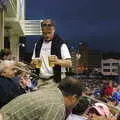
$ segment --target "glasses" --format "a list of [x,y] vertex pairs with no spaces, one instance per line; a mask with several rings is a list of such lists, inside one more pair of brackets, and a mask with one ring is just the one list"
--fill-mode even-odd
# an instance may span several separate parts
[[52,34],[52,32],[43,32],[45,31],[41,32],[45,35]]
[[51,27],[55,25],[52,24],[41,24],[42,27]]

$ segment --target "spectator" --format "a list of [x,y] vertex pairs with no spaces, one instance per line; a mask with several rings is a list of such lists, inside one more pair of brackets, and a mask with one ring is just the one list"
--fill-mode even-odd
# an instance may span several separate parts
[[104,91],[104,94],[107,98],[112,97],[113,90],[112,81],[110,81],[106,87]]
[[82,91],[81,82],[78,80],[71,77],[67,77],[65,80],[61,81],[61,82],[58,87],[60,87],[58,88],[62,91],[64,98],[64,103],[66,107],[66,119],[68,117],[71,112],[72,114],[72,110],[76,105],[79,101],[79,100],[82,95]]
[[113,99],[119,103],[120,101],[120,86],[117,86],[119,87],[115,90],[117,91],[113,93],[112,98]]
[[3,60],[11,60],[11,51],[10,50],[6,48],[7,49],[2,49],[0,52],[0,59]]
[[[37,73],[40,77],[41,79],[38,80],[38,88],[41,88],[39,87],[46,84],[46,83],[50,84],[50,83],[54,82],[58,83],[59,82],[63,79],[64,79],[66,75],[65,76],[66,69],[64,69],[72,66],[71,58],[66,42],[59,36],[56,33],[55,23],[50,19],[45,19],[41,24],[42,29],[42,33],[43,33],[42,37],[37,43],[34,50],[32,58],[32,65],[36,67]],[[40,66],[37,65],[38,61],[41,61]],[[39,58],[40,59],[35,59],[35,58]],[[49,59],[49,63],[48,61]]]
[[65,105],[67,109],[67,110],[71,111],[74,106],[78,103],[80,98],[82,94],[82,90],[80,81],[72,78],[71,77],[67,77],[64,81],[61,81],[59,85],[59,89],[55,87],[49,88],[44,88],[37,91],[22,95],[13,100],[2,108],[1,111],[1,115],[3,115],[3,120],[31,120],[29,119],[36,120],[64,120],[65,118]]
[[6,60],[0,63],[0,107],[1,107],[17,96],[23,93],[24,92],[20,90],[13,80],[13,79],[15,76],[16,72],[15,63],[11,61],[6,61]]
[[108,107],[103,103],[95,103],[95,104],[88,108],[88,113],[87,111],[88,119],[89,120],[116,120],[116,117],[112,117]]
[[51,88],[47,87],[49,88],[45,88],[35,91],[36,92],[31,92],[27,94],[22,94],[24,95],[19,96],[15,99],[14,99],[6,105],[1,109],[1,112],[3,116],[3,120],[37,120],[64,120],[65,118],[65,108],[63,96],[60,90],[57,88],[55,87],[54,89],[53,87]]

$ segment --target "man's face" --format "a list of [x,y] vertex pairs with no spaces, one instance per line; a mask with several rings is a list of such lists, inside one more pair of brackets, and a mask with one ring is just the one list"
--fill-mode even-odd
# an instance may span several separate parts
[[50,20],[45,20],[44,22],[43,20],[42,26],[41,24],[42,28],[43,36],[45,40],[52,40],[54,36],[55,30],[55,28],[53,24]]
[[66,107],[72,109],[74,108],[79,101],[79,97],[77,97],[73,95],[74,96],[64,96],[64,102]]
[[9,67],[5,67],[2,73],[2,76],[9,78],[14,78],[15,76],[16,70],[15,65],[10,65]]
[[21,74],[20,80],[20,84],[22,88],[24,88],[32,83],[31,82],[31,81],[28,74],[24,72],[24,73]]

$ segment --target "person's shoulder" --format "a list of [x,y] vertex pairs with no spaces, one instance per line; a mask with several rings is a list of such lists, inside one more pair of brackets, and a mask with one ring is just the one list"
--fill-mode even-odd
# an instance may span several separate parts
[[11,84],[12,83],[12,79],[11,79],[4,77],[0,77],[0,84],[4,84],[3,85],[7,84]]
[[[42,90],[42,93],[41,93],[42,95],[46,95],[46,97],[50,100],[51,99],[51,100],[55,100],[55,101],[59,100],[64,97],[63,96],[60,90],[57,87],[56,88],[46,89],[45,90]],[[58,97],[56,98],[56,97]],[[57,99],[57,98],[59,98]]]
[[0,81],[3,82],[1,81],[5,79],[5,78],[1,76],[0,77]]
[[[57,95],[57,91],[54,92],[54,90],[42,90],[42,89],[40,90],[33,92],[25,94],[19,96],[15,99],[10,102],[5,106],[3,107],[1,111],[6,115],[7,113],[5,112],[9,110],[10,114],[9,112],[9,117],[11,117],[11,115],[12,115],[10,111],[12,111],[13,115],[14,114],[17,118],[19,114],[20,116],[21,111],[23,112],[24,110],[25,114],[25,117],[24,115],[22,120],[24,120],[24,118],[32,116],[30,115],[36,112],[34,111],[38,111],[38,113],[36,117],[38,116],[38,118],[43,115],[48,115],[48,111],[50,110],[50,114],[54,115],[57,110],[58,107],[63,107],[58,110],[61,111],[61,114],[63,110],[64,112],[64,103],[59,100],[60,99],[62,99],[58,97],[60,96],[59,93],[60,95],[59,91]],[[16,114],[16,110],[13,108],[17,108],[17,112]],[[56,98],[56,103],[55,100],[55,96],[59,98]],[[42,113],[44,114],[39,114],[41,113]],[[31,111],[33,112],[28,112]],[[50,117],[49,115],[48,117]]]

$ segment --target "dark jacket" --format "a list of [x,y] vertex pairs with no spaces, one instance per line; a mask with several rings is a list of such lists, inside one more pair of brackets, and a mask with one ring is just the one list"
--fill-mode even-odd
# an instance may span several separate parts
[[21,91],[21,90],[15,83],[12,79],[7,78],[0,76],[0,108],[4,105],[6,104],[11,100],[17,96],[24,93],[24,91]]
[[[51,55],[56,55],[60,60],[61,58],[61,45],[65,43],[65,41],[59,37],[59,36],[55,34],[55,35],[52,41],[51,50]],[[55,65],[54,69],[53,67],[54,75],[54,81],[56,82],[60,82],[61,80],[61,66],[57,65]],[[44,39],[43,38],[39,40],[36,46],[35,55],[37,57],[39,57],[42,45]],[[38,68],[37,72],[39,73],[40,72]]]

